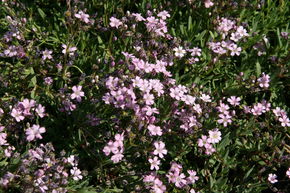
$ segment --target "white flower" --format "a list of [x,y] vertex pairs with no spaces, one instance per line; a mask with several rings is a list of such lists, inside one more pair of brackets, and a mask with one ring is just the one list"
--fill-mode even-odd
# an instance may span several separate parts
[[70,56],[73,56],[75,51],[78,49],[75,47],[68,47],[67,45],[63,44],[62,45],[62,49],[63,47],[62,53],[65,54],[69,53]]
[[199,98],[205,102],[211,102],[210,96],[209,95],[201,94],[203,95]]
[[217,142],[221,141],[221,132],[217,129],[213,130],[210,130],[209,133],[209,138],[208,140],[209,142],[214,144],[215,143],[219,143]]
[[186,50],[182,49],[184,48],[180,46],[178,47],[177,47],[173,49],[175,52],[175,56],[181,58],[186,54]]

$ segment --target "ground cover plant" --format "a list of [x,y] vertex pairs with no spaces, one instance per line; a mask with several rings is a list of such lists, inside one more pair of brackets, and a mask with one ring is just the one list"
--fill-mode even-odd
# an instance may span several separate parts
[[228,193],[289,192],[290,182],[290,102],[289,1],[253,0],[182,0],[178,1],[146,0],[50,0],[0,0],[0,178],[0,192],[49,192],[56,193],[69,192],[80,193],[143,192]]

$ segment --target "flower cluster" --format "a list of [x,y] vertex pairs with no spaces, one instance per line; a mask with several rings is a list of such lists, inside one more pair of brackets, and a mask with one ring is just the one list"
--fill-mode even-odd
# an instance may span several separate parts
[[111,157],[111,161],[112,159],[113,163],[117,163],[121,161],[123,159],[124,155],[123,156],[124,148],[124,143],[123,145],[124,137],[124,133],[120,134],[116,134],[114,138],[115,138],[115,141],[110,140],[107,145],[103,148],[103,152],[104,152],[106,156],[109,156],[112,152],[113,156]]
[[220,42],[211,42],[208,44],[210,49],[215,53],[221,55],[225,54],[229,51],[231,56],[235,56],[235,55],[239,56],[241,52],[242,48],[237,45],[238,42],[244,38],[249,36],[246,29],[242,26],[236,26],[235,21],[230,20],[225,18],[221,18],[217,27],[217,31],[222,35],[222,41]]
[[[50,144],[40,144],[38,148],[29,149],[27,154],[21,157],[21,161],[19,166],[17,172],[13,173],[9,172],[4,175],[0,180],[0,186],[7,188],[14,182],[22,183],[25,185],[26,189],[31,191],[45,193],[45,192],[62,193],[69,192],[66,188],[68,183],[70,179],[77,180],[83,179],[80,171],[77,167],[77,162],[74,155],[67,158],[63,156],[57,159],[54,154],[54,147]],[[69,169],[73,166],[71,170],[69,175]]]

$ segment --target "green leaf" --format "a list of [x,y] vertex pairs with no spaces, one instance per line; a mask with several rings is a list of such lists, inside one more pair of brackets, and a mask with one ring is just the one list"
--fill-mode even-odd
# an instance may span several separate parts
[[44,18],[45,20],[46,14],[41,10],[43,9],[38,8],[38,10],[37,8],[38,12],[43,20]]
[[257,77],[260,76],[261,72],[261,66],[259,62],[257,60],[256,65],[256,73]]

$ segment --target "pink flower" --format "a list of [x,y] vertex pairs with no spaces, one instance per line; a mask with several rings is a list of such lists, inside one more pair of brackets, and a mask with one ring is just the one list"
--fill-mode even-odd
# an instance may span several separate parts
[[150,131],[150,134],[154,136],[155,135],[161,136],[162,135],[162,131],[160,127],[158,126],[156,126],[151,124],[148,126],[148,130]]
[[41,53],[43,54],[42,58],[43,60],[50,59],[52,59],[52,55],[51,57],[52,51],[51,50],[47,50],[47,49]]
[[259,86],[262,88],[268,88],[269,87],[270,77],[270,76],[264,73],[262,73],[262,77],[258,78],[257,82],[258,81],[259,82]]
[[189,183],[194,184],[199,178],[199,177],[195,175],[197,174],[196,171],[190,170],[187,171],[189,175],[190,176],[186,179],[188,179]]
[[205,0],[204,3],[206,8],[209,8],[213,6],[215,4],[213,2],[209,0]]
[[142,108],[142,112],[143,110],[145,112],[147,116],[150,116],[154,114],[159,114],[159,112],[157,108],[152,108],[149,106],[144,106],[146,107]]
[[155,156],[152,160],[151,158],[148,160],[151,165],[150,168],[152,170],[156,169],[154,170],[159,170],[160,160],[159,161],[158,157]]
[[112,163],[117,163],[121,161],[124,156],[123,154],[119,152],[119,153],[114,154],[111,158],[111,160],[114,162]]
[[242,47],[238,47],[236,44],[232,44],[229,49],[230,49],[231,53],[231,57],[232,56],[236,55],[239,56],[242,49],[240,48]]
[[79,103],[81,101],[81,97],[85,96],[84,95],[84,92],[82,92],[82,86],[74,86],[72,87],[73,93],[71,95],[71,99],[76,99]]
[[153,154],[156,155],[157,155],[161,158],[165,157],[162,155],[166,155],[167,154],[167,150],[165,148],[165,144],[161,141],[157,142],[155,142],[154,145],[156,149],[154,150]]
[[206,149],[205,153],[208,155],[212,155],[216,150],[210,143],[207,147],[206,145]]
[[21,111],[17,109],[13,108],[11,114],[11,116],[15,118],[17,122],[21,122],[19,121],[24,120],[24,117]]
[[71,166],[73,166],[77,165],[75,162],[75,156],[73,155],[71,155],[67,158],[67,162],[71,164]]
[[45,115],[45,107],[43,107],[40,103],[35,110],[35,111],[39,117],[43,118]]
[[76,167],[73,167],[70,171],[70,172],[72,175],[74,180],[77,181],[82,179],[84,177],[81,175],[81,171]]
[[289,167],[287,171],[286,172],[287,177],[288,176],[289,179],[290,177],[290,169]]
[[83,11],[79,11],[76,15],[75,13],[75,17],[80,19],[82,21],[86,23],[89,23],[90,22],[89,17],[89,15],[84,13]]
[[180,188],[184,186],[185,184],[186,186],[187,181],[186,181],[184,173],[179,174],[181,175],[176,176],[175,181],[175,186]]
[[219,114],[220,119],[217,121],[219,124],[223,124],[224,127],[227,127],[228,123],[231,123],[232,122],[231,118],[232,118],[230,115],[226,114]]
[[114,17],[111,17],[110,20],[110,26],[113,27],[118,28],[121,24],[122,26],[122,22],[118,19]]
[[168,17],[169,19],[170,15],[167,11],[163,11],[159,13],[158,14],[157,16],[164,20]]
[[217,129],[213,130],[210,130],[209,133],[209,139],[210,143],[214,143],[212,144],[217,143],[220,141],[221,141],[221,132]]
[[27,139],[28,141],[32,141],[36,139],[42,139],[42,138],[41,134],[44,133],[46,132],[44,131],[46,131],[44,127],[40,127],[39,125],[35,125],[35,124],[31,127],[29,127],[26,131]]
[[236,106],[240,104],[241,97],[240,99],[240,97],[232,96],[226,100],[233,106]]
[[75,47],[68,47],[67,45],[63,44],[62,45],[62,49],[63,47],[62,53],[65,54],[69,53],[70,56],[73,56],[75,51],[78,49]]
[[281,121],[281,126],[286,127],[290,127],[290,121],[288,117],[287,116],[283,116],[279,118],[280,123]]
[[205,94],[201,94],[203,95],[199,98],[205,102],[211,102],[210,96]]
[[0,133],[0,146],[7,145],[7,141],[6,140],[7,134],[5,133]]
[[198,139],[198,146],[201,147],[205,146],[208,142],[206,141],[208,140],[207,136],[203,135],[202,136],[202,137]]
[[268,181],[273,184],[279,181],[277,179],[276,180],[277,176],[276,174],[269,174],[268,177]]
[[132,16],[134,16],[136,19],[136,21],[145,21],[145,18],[143,17],[142,16],[140,13],[133,13]]
[[35,101],[35,100],[24,99],[23,101],[18,104],[18,106],[23,112],[23,114],[24,116],[31,115],[30,110],[33,106],[34,107],[36,102]]
[[148,91],[147,94],[146,92],[143,96],[144,101],[145,100],[146,105],[150,105],[154,104],[154,95],[149,93]]

